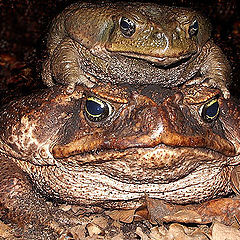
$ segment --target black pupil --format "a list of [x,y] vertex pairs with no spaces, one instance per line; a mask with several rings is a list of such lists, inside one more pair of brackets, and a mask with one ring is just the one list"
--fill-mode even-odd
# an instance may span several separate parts
[[192,26],[196,31],[198,28],[198,23],[199,22],[195,21]]
[[134,22],[133,22],[129,19],[125,17],[122,17],[120,23],[120,27],[121,31],[123,34],[124,35],[129,37],[133,35],[136,29],[135,29],[136,27]]
[[102,114],[103,114],[104,110],[104,106],[103,106],[97,102],[91,100],[87,100],[86,103],[86,108],[89,113],[94,116],[98,116]]
[[189,34],[192,36],[197,34],[198,32],[199,24],[198,26],[198,21],[195,20],[189,28]]
[[210,107],[209,106],[206,110],[206,116],[207,116],[211,118],[215,117],[218,112],[219,106],[218,102],[213,103]]
[[122,18],[121,21],[121,23],[120,24],[122,29],[127,30],[131,27],[130,24],[130,20],[126,18]]

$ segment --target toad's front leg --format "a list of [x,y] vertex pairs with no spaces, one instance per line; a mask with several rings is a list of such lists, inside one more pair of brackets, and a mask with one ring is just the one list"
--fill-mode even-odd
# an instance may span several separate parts
[[191,73],[191,69],[198,69],[200,76],[192,79],[186,82],[186,85],[202,84],[208,87],[212,87],[220,89],[223,93],[223,94],[226,99],[230,97],[230,94],[227,86],[230,82],[231,76],[231,68],[227,59],[220,48],[211,40],[204,45],[200,55],[192,62],[188,65],[186,70],[182,77],[183,78],[188,79],[187,73]]
[[70,38],[66,38],[61,41],[52,54],[45,60],[43,64],[42,77],[43,82],[48,86],[53,86],[55,81],[64,85],[68,86],[67,91],[71,94],[74,90],[76,85],[82,85],[90,88],[94,86],[97,81],[93,76],[83,71],[81,67],[81,59],[84,57],[79,54],[80,49],[78,48],[76,43]]

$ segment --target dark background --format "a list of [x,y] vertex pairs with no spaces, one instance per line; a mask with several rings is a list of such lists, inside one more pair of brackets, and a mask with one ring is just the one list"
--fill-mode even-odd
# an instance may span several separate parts
[[[44,54],[46,36],[51,19],[68,5],[74,2],[70,0],[18,0],[0,1],[0,104],[8,102],[15,97],[28,94],[33,90],[43,87],[40,76],[41,64]],[[231,0],[227,1],[219,0],[204,0],[197,2],[193,0],[164,0],[162,1],[153,1],[164,5],[190,7],[201,12],[209,18],[213,26],[212,35],[215,41],[223,50],[230,61],[233,71],[230,89],[233,96],[240,97],[240,70],[239,65],[240,47],[240,22],[238,0]]]

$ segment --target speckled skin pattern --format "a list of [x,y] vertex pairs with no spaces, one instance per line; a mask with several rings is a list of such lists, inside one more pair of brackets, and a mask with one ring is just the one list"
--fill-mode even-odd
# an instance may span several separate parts
[[[49,33],[47,43],[48,55],[43,65],[42,79],[50,87],[56,82],[67,85],[69,92],[73,91],[75,84],[82,84],[90,88],[98,82],[111,83],[157,83],[164,87],[170,87],[185,83],[190,84],[202,84],[221,89],[225,97],[229,97],[229,93],[226,87],[230,77],[230,65],[219,47],[214,44],[210,37],[211,29],[209,22],[198,13],[190,9],[162,6],[151,3],[128,3],[104,3],[100,4],[84,3],[76,3],[68,7],[53,20]],[[125,36],[121,30],[120,25],[122,16],[134,22],[136,31],[130,36]],[[197,22],[198,28],[191,34],[192,25]]]
[[[164,89],[154,85],[146,87],[118,86],[105,85],[90,89],[78,85],[72,94],[66,93],[66,87],[56,86],[20,99],[3,107],[0,112],[0,212],[7,212],[9,218],[34,219],[41,222],[49,221],[54,214],[60,217],[59,213],[50,211],[45,198],[83,205],[99,204],[106,207],[122,207],[126,202],[128,206],[146,196],[163,199],[175,203],[184,203],[199,202],[227,194],[231,191],[229,180],[231,172],[234,166],[239,164],[240,142],[240,116],[239,103],[232,99],[225,99],[219,90],[207,88],[185,87],[181,89]],[[86,109],[86,103],[88,98],[99,99],[109,107],[109,114],[99,121],[91,121]],[[209,102],[217,97],[219,106],[219,116],[211,123],[202,119],[201,111]]]

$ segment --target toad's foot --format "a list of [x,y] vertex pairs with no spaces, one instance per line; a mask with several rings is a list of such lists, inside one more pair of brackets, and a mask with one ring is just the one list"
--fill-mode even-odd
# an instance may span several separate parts
[[219,79],[207,78],[203,79],[202,77],[197,77],[199,78],[195,78],[186,82],[185,85],[186,86],[196,85],[200,85],[208,87],[217,88],[221,90],[223,95],[225,99],[229,99],[230,95],[230,93],[226,86],[224,82],[217,80]]

